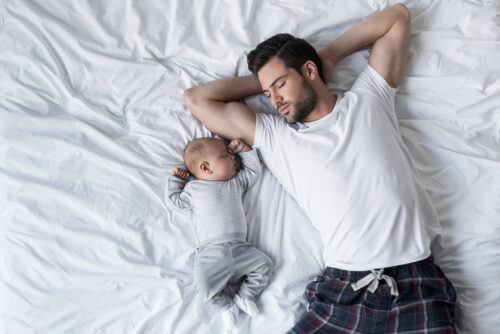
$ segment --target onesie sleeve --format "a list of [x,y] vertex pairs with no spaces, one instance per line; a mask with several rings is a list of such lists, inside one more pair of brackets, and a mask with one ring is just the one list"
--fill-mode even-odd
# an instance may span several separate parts
[[256,149],[252,149],[251,151],[239,153],[242,160],[243,167],[242,168],[235,177],[243,188],[246,189],[252,186],[258,179],[261,173],[262,169],[260,161],[258,157]]
[[183,180],[175,176],[169,176],[168,181],[166,194],[165,199],[167,204],[172,204],[175,208],[184,209],[192,209],[192,197],[185,187],[186,182]]

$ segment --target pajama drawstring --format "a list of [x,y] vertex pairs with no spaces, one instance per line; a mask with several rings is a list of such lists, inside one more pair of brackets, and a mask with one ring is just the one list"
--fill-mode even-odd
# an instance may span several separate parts
[[398,296],[398,290],[396,282],[394,278],[390,276],[383,274],[384,269],[377,270],[371,270],[371,273],[367,275],[358,281],[351,284],[354,291],[356,291],[368,285],[368,290],[373,293],[378,289],[379,281],[383,279],[388,285],[391,289],[391,295]]

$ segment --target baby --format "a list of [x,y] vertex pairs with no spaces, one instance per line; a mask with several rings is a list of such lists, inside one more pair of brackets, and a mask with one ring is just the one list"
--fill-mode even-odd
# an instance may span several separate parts
[[[242,203],[242,196],[246,189],[254,184],[261,172],[261,165],[256,152],[239,139],[232,140],[228,146],[221,140],[213,138],[203,138],[194,140],[187,145],[184,152],[184,161],[189,172],[181,168],[175,168],[168,180],[168,201],[177,207],[193,209],[194,224],[197,247],[194,266],[194,281],[197,291],[205,301],[209,301],[221,310],[224,323],[230,329],[236,327],[238,315],[240,309],[249,315],[254,316],[260,313],[254,299],[267,286],[273,271],[273,264],[265,254],[246,241],[247,225]],[[243,165],[240,172],[236,156],[239,152]],[[191,173],[196,179],[185,183]]]

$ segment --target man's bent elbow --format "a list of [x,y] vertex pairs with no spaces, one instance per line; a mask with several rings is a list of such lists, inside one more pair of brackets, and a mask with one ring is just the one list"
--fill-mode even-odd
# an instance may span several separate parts
[[189,108],[195,104],[196,100],[196,95],[194,91],[194,88],[191,88],[184,90],[183,96],[185,105]]
[[396,8],[397,8],[401,16],[401,18],[408,22],[412,21],[411,20],[411,15],[409,10],[405,4],[401,3],[398,3],[393,6]]

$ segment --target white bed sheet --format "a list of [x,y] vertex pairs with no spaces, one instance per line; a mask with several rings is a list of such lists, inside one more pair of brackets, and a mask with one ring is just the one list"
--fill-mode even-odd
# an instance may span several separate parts
[[[52,1],[6,0],[0,3],[0,333],[222,333],[220,318],[213,309],[196,299],[192,278],[194,243],[189,214],[168,211],[163,201],[166,177],[172,168],[182,164],[181,150],[190,139],[210,134],[183,106],[182,93],[185,88],[221,77],[248,74],[245,55],[254,45],[277,32],[289,32],[309,40],[317,48],[325,45],[362,18],[394,2],[365,0],[355,1],[233,1],[227,0],[205,1]],[[457,313],[460,333],[492,333],[500,328],[500,107],[500,5],[498,1],[426,0],[405,2],[413,13],[410,54],[406,75],[398,91],[396,103],[401,131],[438,213],[444,232],[445,248],[434,256],[456,287],[458,294]],[[240,316],[239,333],[278,333],[287,331],[304,311],[303,291],[307,282],[322,269],[320,238],[300,209],[266,169],[258,185],[250,189],[243,200],[249,223],[249,240],[271,256],[277,273],[260,298],[263,314],[253,319]],[[361,51],[339,63],[329,86],[334,92],[346,91],[366,62],[368,50]],[[271,106],[260,96],[247,100],[258,112],[271,112]]]

